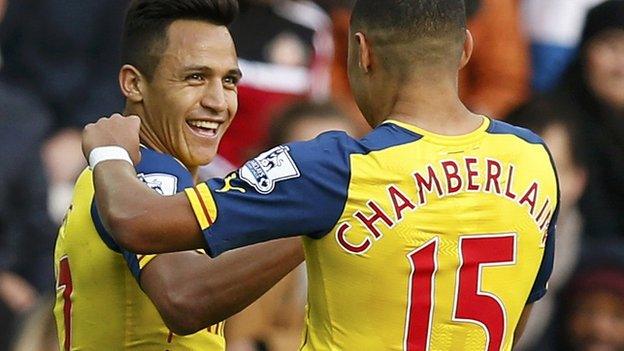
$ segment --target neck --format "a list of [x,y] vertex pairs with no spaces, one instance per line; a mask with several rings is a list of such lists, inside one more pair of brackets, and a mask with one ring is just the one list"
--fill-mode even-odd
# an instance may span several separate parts
[[[136,109],[126,106],[124,113],[125,116],[132,115],[138,115],[141,119],[141,125],[139,135],[140,143],[158,152],[170,155],[177,158],[179,162],[181,162],[174,154],[174,153],[167,148],[165,143],[157,137],[157,135],[151,125],[144,119],[145,111],[142,109]],[[198,177],[198,173],[199,167],[195,166],[190,166],[183,164],[185,168],[187,168],[193,177],[193,178],[197,183]]]
[[395,93],[394,103],[389,109],[389,113],[385,114],[388,119],[392,119],[407,123],[437,134],[448,135],[460,135],[468,133],[478,128],[483,121],[482,117],[469,111],[459,99],[456,79],[440,80],[435,84],[430,84],[436,80],[423,75],[416,79],[406,80],[402,89],[398,89]]

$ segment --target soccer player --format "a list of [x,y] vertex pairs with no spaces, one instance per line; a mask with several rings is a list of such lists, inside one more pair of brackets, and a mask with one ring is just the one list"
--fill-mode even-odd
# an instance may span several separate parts
[[[225,350],[222,320],[239,311],[256,299],[303,260],[300,240],[264,244],[212,259],[203,253],[191,251],[165,255],[136,255],[119,246],[102,224],[94,199],[92,171],[86,169],[77,181],[73,202],[59,234],[55,254],[57,291],[55,311],[61,350]],[[237,83],[241,76],[232,39],[226,27],[236,15],[238,7],[236,0],[133,0],[128,11],[123,36],[123,63],[119,77],[121,89],[126,98],[126,113],[141,116],[142,124],[140,135],[142,160],[137,166],[142,189],[158,196],[171,195],[195,184],[195,176],[199,166],[210,162],[237,109]],[[193,334],[188,336],[174,335],[170,330],[179,334]]]
[[[554,168],[544,142],[532,132],[468,112],[457,96],[457,71],[468,62],[473,46],[472,36],[466,30],[463,0],[360,0],[355,3],[351,23],[349,68],[351,84],[358,105],[374,131],[358,141],[340,132],[328,132],[311,141],[283,145],[264,153],[224,179],[213,179],[167,199],[148,192],[136,179],[133,166],[115,156],[97,157],[95,170],[96,196],[104,221],[120,244],[141,253],[205,248],[212,257],[237,247],[288,236],[303,235],[309,278],[308,312],[303,350],[511,350],[533,303],[544,295],[553,260],[554,231],[558,205],[558,187]],[[120,146],[137,159],[139,120],[115,116],[85,128],[82,151],[91,156],[104,146]]]

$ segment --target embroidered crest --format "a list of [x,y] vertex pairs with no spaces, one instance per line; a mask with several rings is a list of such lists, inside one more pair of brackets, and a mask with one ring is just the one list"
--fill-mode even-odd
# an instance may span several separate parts
[[260,155],[256,158],[246,163],[239,171],[239,177],[252,186],[260,193],[264,194],[268,194],[274,190],[276,182],[299,177],[300,173],[289,153],[290,149],[286,146],[279,146]]
[[151,173],[149,174],[138,174],[137,177],[152,189],[164,196],[169,196],[173,195],[177,193],[177,177],[169,174],[159,173]]

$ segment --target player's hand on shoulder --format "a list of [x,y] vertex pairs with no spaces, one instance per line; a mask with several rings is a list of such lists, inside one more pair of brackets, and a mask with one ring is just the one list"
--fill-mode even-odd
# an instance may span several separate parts
[[117,113],[107,117],[100,118],[97,122],[88,124],[84,129],[82,135],[82,148],[84,156],[88,160],[92,150],[98,147],[111,146],[118,146],[123,148],[129,153],[130,157],[135,165],[140,161],[140,149],[139,134],[141,122],[139,116],[123,116]]

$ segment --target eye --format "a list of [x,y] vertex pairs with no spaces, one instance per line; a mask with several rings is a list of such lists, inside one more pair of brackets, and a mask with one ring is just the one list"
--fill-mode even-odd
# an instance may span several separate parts
[[228,86],[229,87],[236,87],[239,81],[239,78],[235,76],[226,76],[223,80],[224,85]]
[[205,76],[201,73],[193,73],[191,74],[187,75],[185,79],[188,81],[203,81],[205,80]]

